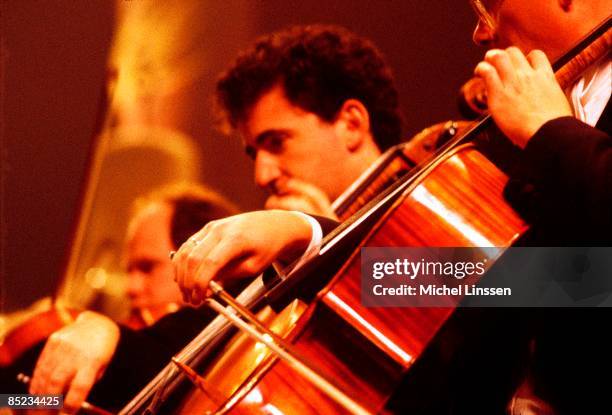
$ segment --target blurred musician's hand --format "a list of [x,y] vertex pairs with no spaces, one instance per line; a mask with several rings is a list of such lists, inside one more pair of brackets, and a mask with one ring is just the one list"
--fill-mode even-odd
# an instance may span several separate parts
[[64,394],[64,412],[74,413],[78,410],[96,381],[100,378],[103,372],[113,355],[119,339],[119,330],[117,325],[107,317],[90,311],[85,311],[79,315],[76,321],[62,328],[50,336],[39,358],[34,371],[29,392],[33,394]]
[[306,213],[337,219],[328,196],[319,188],[312,184],[295,178],[290,178],[283,181],[281,185],[277,185],[276,192],[269,197],[266,201],[265,208],[270,209],[297,210]]
[[210,222],[181,246],[173,257],[176,279],[187,302],[197,305],[201,303],[206,295],[209,281],[236,278],[251,277],[257,275],[275,261],[290,263],[301,255],[309,245],[312,233],[311,225],[301,214],[280,210],[250,212]]
[[556,118],[572,115],[571,107],[556,79],[549,61],[542,51],[534,50],[526,56],[516,47],[511,47],[505,50],[493,49],[486,53],[484,61],[480,62],[475,69],[475,74],[484,80],[487,91],[489,110],[496,124],[507,137],[523,149],[529,140],[537,131],[545,123]]

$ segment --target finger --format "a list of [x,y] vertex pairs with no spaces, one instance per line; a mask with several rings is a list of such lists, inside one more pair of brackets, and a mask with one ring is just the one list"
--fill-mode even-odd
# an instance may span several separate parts
[[180,283],[186,272],[186,268],[187,264],[186,260],[199,243],[205,238],[207,234],[212,228],[215,221],[211,221],[183,242],[174,256],[173,261],[175,268],[176,281]]
[[182,276],[177,281],[182,292],[184,302],[196,305],[200,304],[204,298],[203,292],[207,289],[199,279],[200,268],[202,263],[207,261],[210,255],[210,251],[218,246],[221,240],[220,231],[220,225],[206,233],[201,241],[187,255],[183,260]]
[[184,270],[183,269],[184,275],[182,282],[182,287],[188,291],[189,296],[191,296],[193,290],[196,285],[196,278],[200,264],[208,258],[211,250],[219,244],[220,237],[217,232],[208,232],[194,247],[185,259]]
[[488,51],[485,55],[484,61],[488,63],[495,68],[499,78],[503,84],[508,82],[513,79],[514,75],[514,68],[511,60],[509,54],[505,51],[497,49],[493,49]]
[[302,194],[310,194],[319,192],[320,194],[324,194],[318,187],[312,184],[305,181],[294,178],[289,178],[291,179],[287,179],[285,187],[288,192]]
[[64,410],[70,413],[76,413],[87,397],[96,380],[97,374],[99,370],[85,367],[76,374],[64,399]]
[[186,262],[192,248],[188,246],[189,242],[185,242],[177,252],[172,260],[174,268],[174,278],[182,294],[184,303],[190,303],[190,291],[185,288],[184,281],[186,277]]
[[305,207],[309,205],[304,199],[298,196],[294,195],[288,195],[284,196],[273,196],[268,198],[265,205],[266,210],[280,209],[281,210],[298,210],[303,211]]
[[185,290],[181,289],[182,299],[185,304],[190,304],[191,300],[189,293]]
[[326,197],[324,200],[319,199],[317,200],[314,196],[305,194],[294,194],[283,196],[271,196],[266,202],[265,206],[266,210],[280,209],[281,210],[292,210],[325,216],[335,216],[331,207],[331,204]]
[[174,265],[175,280],[181,289],[183,285],[182,283],[185,274],[184,270],[185,266],[185,261],[187,256],[191,250],[190,242],[186,240],[179,248],[172,259],[173,267]]
[[540,50],[533,50],[527,55],[527,59],[532,68],[536,70],[544,71],[554,75],[554,71],[553,70],[550,62],[544,52]]
[[304,196],[313,206],[320,208],[331,204],[326,193],[318,187],[310,183],[309,183],[296,179],[293,178],[288,180],[287,187],[291,193]]
[[191,294],[190,299],[190,303],[195,306],[197,306],[201,304],[204,299],[204,296],[202,292],[199,287],[196,286],[192,291]]
[[45,376],[44,382],[41,389],[38,394],[63,394],[68,389],[71,382],[75,375],[75,367],[69,367],[58,364],[53,367]]
[[47,390],[46,394],[63,394],[67,390],[68,390],[73,379],[76,374],[76,371],[75,367],[70,367],[58,366],[53,371],[51,375],[47,384]]
[[29,386],[29,392],[32,394],[42,394],[47,393],[47,380],[50,378],[55,365],[53,362],[52,356],[56,356],[56,351],[59,346],[57,339],[57,335],[51,335],[44,347],[38,359],[33,373],[31,382]]
[[279,195],[283,195],[288,192],[287,185],[288,179],[286,176],[282,176],[275,179],[271,187],[272,192],[275,194]]
[[266,210],[277,209],[283,209],[282,204],[283,197],[276,195],[271,195],[266,199],[264,207]]
[[486,88],[489,101],[491,101],[494,94],[498,91],[503,88],[502,82],[497,72],[496,68],[487,62],[483,61],[476,66],[474,73],[477,76],[483,79]]
[[513,71],[522,70],[527,70],[532,69],[528,61],[523,53],[519,48],[513,46],[506,49],[506,52],[509,57],[513,67]]
[[[241,266],[246,258],[252,255],[251,251],[244,248],[241,241],[228,239],[221,242],[209,253],[209,255],[200,265],[197,272],[197,287],[204,292],[208,289],[208,285],[211,280],[226,279],[248,276],[250,276],[251,268]],[[250,263],[247,265],[254,265]]]
[[189,242],[185,242],[183,251],[177,261],[178,267],[177,278],[177,282],[188,298],[190,298],[194,287],[194,276],[201,260],[207,256],[211,248],[217,244],[219,238],[218,233],[211,227],[208,231],[196,234],[199,235],[191,237]]
[[202,292],[206,292],[210,281],[220,274],[220,270],[227,266],[230,261],[234,258],[235,254],[234,252],[236,248],[235,246],[229,246],[222,242],[210,252],[208,256],[201,261],[194,277],[194,283]]

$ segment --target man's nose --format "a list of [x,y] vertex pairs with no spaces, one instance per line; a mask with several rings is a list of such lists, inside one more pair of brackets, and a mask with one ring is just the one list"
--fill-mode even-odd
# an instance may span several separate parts
[[274,182],[279,179],[281,175],[280,169],[274,157],[260,151],[255,158],[255,167],[254,176],[256,185],[269,191],[274,192]]
[[472,38],[474,43],[477,45],[485,47],[491,47],[496,38],[495,30],[481,20],[479,20],[474,30]]

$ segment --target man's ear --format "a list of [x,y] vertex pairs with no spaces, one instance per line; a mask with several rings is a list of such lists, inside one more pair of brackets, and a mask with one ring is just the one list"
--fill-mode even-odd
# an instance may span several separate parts
[[369,114],[366,108],[362,102],[356,99],[349,99],[344,102],[337,115],[335,122],[338,136],[343,139],[347,149],[352,152],[358,149],[366,138],[370,135],[370,123]]

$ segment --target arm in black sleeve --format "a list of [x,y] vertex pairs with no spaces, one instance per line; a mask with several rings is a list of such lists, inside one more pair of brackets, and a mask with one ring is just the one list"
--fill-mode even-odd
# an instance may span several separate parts
[[563,117],[551,121],[542,126],[526,146],[521,165],[506,189],[506,195],[511,202],[515,202],[521,209],[528,211],[527,216],[535,220],[568,227],[567,231],[575,236],[569,240],[587,242],[594,244],[609,241],[612,236],[612,139],[609,134],[587,125],[572,117]]
[[121,326],[120,340],[112,360],[101,379],[96,384],[89,398],[92,403],[111,409],[117,409],[123,406],[132,398],[169,362],[171,357],[188,344],[214,317],[214,312],[205,306],[197,309],[186,307],[174,313],[169,314],[152,326],[138,331],[132,330]]

